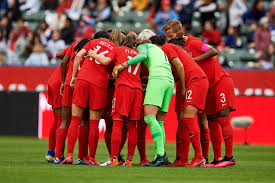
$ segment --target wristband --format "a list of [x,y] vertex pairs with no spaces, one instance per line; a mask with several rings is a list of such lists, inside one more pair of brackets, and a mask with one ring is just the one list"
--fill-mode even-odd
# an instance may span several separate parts
[[124,68],[127,68],[128,67],[128,63],[126,62],[125,62],[122,64]]

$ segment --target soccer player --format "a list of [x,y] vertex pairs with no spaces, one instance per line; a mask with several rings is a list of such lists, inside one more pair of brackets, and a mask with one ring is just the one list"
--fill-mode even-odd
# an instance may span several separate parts
[[94,36],[94,40],[92,40],[83,47],[78,53],[75,57],[74,62],[72,78],[70,84],[74,89],[72,109],[72,118],[76,119],[79,123],[85,109],[87,105],[89,105],[90,115],[89,126],[90,124],[89,139],[89,165],[99,165],[100,163],[95,160],[95,156],[98,143],[99,132],[98,127],[99,121],[102,115],[104,108],[106,104],[107,93],[108,79],[108,71],[107,66],[100,64],[96,59],[86,56],[81,68],[76,79],[77,70],[80,64],[81,59],[85,56],[90,49],[101,55],[108,56],[110,55],[115,47],[115,44],[109,41],[109,34],[105,31],[99,31]]
[[[112,117],[112,100],[114,95],[115,85],[115,80],[112,76],[112,70],[114,66],[114,65],[113,61],[112,63],[108,65],[109,80],[107,92],[107,102],[104,111],[103,115],[103,119],[105,119],[106,129],[105,133],[104,134],[104,138],[107,149],[108,149],[109,157],[106,162],[101,164],[100,166],[107,166],[109,163],[111,155],[111,140],[113,124]],[[112,29],[114,30],[110,30],[106,31],[110,34],[110,41],[112,41],[116,46],[120,46],[122,42],[124,36],[121,31],[122,30],[116,29]],[[127,138],[127,128],[126,124],[123,124],[123,129],[121,143],[119,149],[119,153],[118,158],[119,164],[121,164],[125,163],[125,159],[124,161],[122,154],[121,156],[121,151],[123,148]]]
[[[101,164],[100,166],[106,166],[110,164],[111,150],[111,140],[113,124],[111,112],[112,110],[112,101],[114,93],[115,87],[115,79],[111,76],[109,76],[109,83],[108,88],[107,103],[105,107],[103,117],[105,120],[106,126],[106,130],[104,136],[105,142],[109,153],[109,157],[106,162]],[[146,154],[146,143],[145,138],[147,126],[143,119],[144,117],[142,113],[141,119],[138,123],[137,128],[137,146],[139,151],[140,159],[140,165],[143,165],[148,164],[148,160]],[[122,136],[121,143],[119,149],[118,160],[121,165],[125,162],[122,155],[121,156],[121,151],[124,145],[127,138],[127,124],[123,122]],[[111,31],[110,32],[111,38],[110,40],[114,42],[117,46],[121,46],[122,38],[120,30],[116,29],[115,29]],[[144,68],[146,67],[142,67],[142,80],[143,88],[147,82],[148,78],[148,73],[147,69]],[[127,33],[132,36],[135,40],[136,42],[137,37],[136,33],[132,32]],[[113,68],[112,63],[110,68]]]
[[[182,30],[182,26],[180,22],[175,20],[171,20],[162,29],[165,33],[168,39],[180,38],[184,44],[188,53],[192,55],[193,58],[199,65],[204,71],[208,78],[209,82],[209,89],[208,94],[206,100],[206,105],[205,110],[207,115],[207,119],[209,123],[210,136],[212,143],[214,154],[214,161],[207,165],[204,165],[204,167],[224,167],[236,164],[235,160],[232,154],[233,148],[233,132],[232,127],[229,120],[230,112],[235,111],[235,104],[234,85],[232,79],[228,73],[222,68],[214,57],[218,52],[213,48],[204,43],[199,39],[191,36],[187,36],[183,34]],[[221,136],[219,126],[221,126],[222,130],[223,138],[225,142],[225,155],[223,159],[221,157]]]
[[56,131],[59,127],[61,123],[62,117],[62,97],[59,92],[60,85],[61,83],[61,79],[57,79],[60,74],[60,67],[58,67],[54,73],[51,76],[48,81],[48,102],[51,106],[52,104],[53,115],[54,113],[54,119],[51,125],[49,132],[49,137],[48,150],[45,160],[49,162],[53,162],[54,160],[55,154],[56,136]]
[[[79,130],[82,136],[84,135],[82,134],[88,134],[88,126],[87,119],[88,121],[87,115],[89,114],[84,115],[82,120],[81,127],[74,118],[72,120],[71,117],[71,111],[72,103],[73,89],[70,85],[70,82],[72,75],[74,58],[77,53],[91,40],[89,39],[82,39],[84,40],[74,42],[71,46],[63,60],[61,64],[61,74],[62,82],[60,91],[63,96],[63,100],[62,101],[63,105],[62,110],[63,118],[61,126],[61,128],[68,129],[68,135],[67,133],[68,138],[67,155],[65,159],[61,164],[69,164],[73,163],[73,153],[74,147],[78,136],[78,132]],[[62,142],[62,147],[59,147],[63,149],[64,149],[64,145],[66,136],[65,135],[65,139],[63,135]],[[79,156],[81,156],[81,152],[82,148],[80,144],[79,149],[80,151]],[[81,162],[80,157],[76,164],[78,164]],[[67,67],[68,64],[68,69]]]
[[[200,130],[200,139],[203,156],[206,161],[206,165],[208,163],[209,143],[209,134],[208,123],[207,118],[205,112],[199,111],[197,114],[198,118],[198,122]],[[179,132],[183,130],[184,127],[182,123],[179,122],[176,136],[177,142],[177,146],[176,151],[178,156],[181,152],[184,152],[186,158],[188,159],[187,153],[189,150],[190,142],[188,134],[184,133],[183,134],[179,133]],[[175,108],[177,115],[178,119],[180,119],[181,103],[181,93],[180,95],[181,89],[181,84],[180,82],[176,82],[176,97]],[[177,157],[172,166],[181,166],[186,163],[182,162],[179,158],[181,157]],[[178,40],[173,40],[171,43],[175,44],[183,48],[182,46],[178,44]],[[180,140],[180,139],[184,139],[185,140]],[[179,41],[182,42],[180,39]],[[197,129],[196,132],[198,132]]]
[[[61,64],[61,74],[60,72],[61,80],[60,93],[63,97],[62,98],[62,121],[60,127],[61,128],[57,130],[57,135],[56,156],[54,162],[54,164],[59,164],[63,161],[61,161],[61,156],[63,155],[64,151],[65,142],[67,135],[67,130],[70,124],[71,120],[71,105],[73,90],[68,84],[69,84],[72,73],[72,64],[75,53],[81,49],[89,40],[90,39],[83,39],[85,40],[75,42],[67,48],[66,54],[65,55]],[[77,134],[75,140],[71,136],[72,133],[68,133],[70,134],[68,140],[73,141],[73,145],[68,145],[68,152],[73,151],[74,146],[77,136]],[[71,125],[72,128],[75,125]],[[76,127],[78,131],[78,125]]]
[[[205,104],[205,100],[208,88],[208,81],[205,74],[202,70],[192,59],[188,54],[179,47],[173,44],[167,43],[165,45],[165,37],[161,36],[153,36],[151,39],[152,43],[154,43],[161,47],[168,57],[170,61],[174,67],[172,69],[176,68],[176,72],[174,72],[174,77],[178,79],[177,72],[180,77],[181,74],[180,80],[177,84],[176,106],[179,106],[180,114],[179,118],[180,118],[177,132],[180,138],[178,139],[180,142],[179,144],[182,151],[177,154],[181,157],[170,166],[191,166],[192,167],[200,166],[205,163],[205,161],[201,154],[200,143],[199,131],[196,127],[194,120],[194,118],[197,113],[201,113],[204,109]],[[190,142],[190,138],[195,151],[195,157],[189,165],[188,160],[188,155]],[[182,97],[181,91],[187,91],[186,96],[184,92],[184,97]],[[183,69],[183,74],[179,72]]]
[[132,65],[144,62],[149,72],[149,78],[144,101],[144,120],[148,125],[150,129],[152,137],[155,143],[156,155],[155,160],[149,163],[149,166],[158,166],[170,163],[167,155],[164,150],[165,135],[164,126],[164,119],[168,110],[171,98],[173,94],[174,84],[174,80],[170,65],[166,55],[160,48],[155,45],[151,44],[150,37],[156,35],[151,30],[145,29],[138,35],[138,41],[140,41],[140,44],[137,49],[139,54],[135,57],[127,61],[120,65],[115,66],[113,72],[115,77],[117,77],[118,73],[128,68]]
[[[107,92],[107,100],[103,115],[103,119],[105,120],[106,128],[104,135],[104,138],[105,142],[109,155],[109,157],[106,162],[101,164],[100,166],[107,166],[109,163],[111,155],[111,140],[113,124],[112,117],[111,112],[112,114],[112,100],[114,95],[115,85],[115,79],[111,76],[109,76],[109,82]],[[119,149],[119,153],[118,158],[119,164],[121,164],[125,163],[125,159],[124,161],[122,154],[121,156],[121,151],[123,148],[127,138],[127,127],[124,123],[123,125],[123,129],[121,143]],[[109,67],[112,68],[114,67]]]
[[[199,129],[196,128],[195,120],[194,119],[197,113],[202,113],[204,110],[206,97],[209,83],[207,77],[203,71],[183,49],[175,45],[170,43],[167,43],[162,46],[162,50],[167,54],[168,58],[173,65],[182,64],[184,69],[185,77],[185,82],[180,82],[179,88],[183,88],[186,93],[185,98],[181,98],[176,102],[180,102],[180,111],[179,129],[180,137],[179,139],[181,143],[183,152],[181,153],[182,155],[180,159],[182,163],[176,163],[176,166],[184,166],[197,167],[205,164],[206,160],[204,158],[201,153],[200,142],[200,134]],[[194,149],[195,156],[189,166],[188,161],[189,142],[190,140]],[[179,71],[176,72],[179,73]]]
[[[132,161],[137,141],[137,134],[136,123],[140,118],[142,112],[142,108],[143,96],[142,87],[140,78],[141,64],[139,63],[129,67],[128,70],[125,70],[120,73],[119,77],[116,78],[116,84],[115,91],[113,99],[112,111],[113,127],[112,131],[111,148],[111,158],[107,166],[118,166],[119,164],[118,159],[119,149],[121,142],[123,124],[127,119],[128,141],[128,154],[126,162],[122,165],[127,166],[132,166]],[[121,44],[123,46],[114,48],[113,56],[115,65],[118,65],[136,56],[138,52],[133,49],[135,46],[135,41],[133,37],[129,35],[124,38]],[[104,57],[97,54],[91,50],[89,52],[89,56],[94,58],[102,64],[107,65],[112,61],[112,57]]]
[[[59,127],[61,123],[62,119],[62,97],[60,94],[59,89],[61,85],[61,76],[60,78],[61,70],[61,66],[59,66],[51,76],[48,81],[48,103],[53,106],[52,107],[54,115],[54,120],[50,128],[49,135],[49,139],[48,150],[47,154],[45,158],[47,162],[53,162],[54,160],[55,155],[56,137],[57,130]],[[57,55],[55,56],[60,59],[63,59],[65,55],[69,48],[67,48],[55,54]]]

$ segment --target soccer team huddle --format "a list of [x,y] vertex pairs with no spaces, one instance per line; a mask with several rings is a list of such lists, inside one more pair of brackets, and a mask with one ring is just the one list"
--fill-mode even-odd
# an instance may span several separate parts
[[[149,29],[145,29],[138,35],[132,31],[125,33],[118,29],[107,31],[100,31],[95,33],[93,39],[85,39],[75,42],[67,48],[57,54],[58,58],[62,59],[62,63],[52,75],[48,82],[48,101],[52,106],[54,114],[54,121],[50,129],[48,152],[45,159],[56,164],[73,164],[73,153],[76,141],[78,140],[78,159],[76,164],[81,165],[112,166],[133,166],[133,158],[136,146],[140,154],[140,166],[147,166],[212,167],[228,167],[236,163],[232,154],[233,148],[233,131],[229,120],[230,112],[235,111],[235,98],[233,81],[229,74],[220,66],[215,57],[218,53],[215,48],[203,43],[200,39],[184,34],[181,23],[175,19],[167,22],[162,29],[166,36],[159,36]],[[178,123],[176,134],[176,159],[172,164],[165,151],[165,118],[176,85],[175,113],[177,113]],[[109,156],[107,161],[101,164],[96,161],[96,153],[99,137],[99,122],[101,118],[105,119],[106,129],[104,136]],[[149,162],[146,155],[146,146],[145,135],[148,124],[155,146],[155,158]],[[128,154],[125,161],[122,156],[121,151],[128,137]],[[215,159],[208,163],[209,144],[211,140]],[[190,142],[194,150],[194,157],[190,163],[188,158]],[[225,154],[223,158],[221,153],[222,139],[225,145]],[[65,140],[67,139],[67,154],[64,159]],[[198,121],[194,120],[197,115]]]

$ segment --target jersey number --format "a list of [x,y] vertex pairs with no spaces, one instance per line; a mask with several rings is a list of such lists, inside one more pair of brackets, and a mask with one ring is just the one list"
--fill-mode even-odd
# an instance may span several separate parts
[[192,90],[188,90],[186,93],[186,98],[187,100],[191,100],[192,99],[191,94],[192,96]]
[[221,100],[221,102],[224,103],[226,102],[225,94],[223,93],[220,94]]
[[[136,66],[136,68],[134,70],[133,75],[136,75],[138,70],[140,66],[140,64],[139,62]],[[131,73],[132,71],[131,64],[128,68],[128,72]],[[128,61],[134,57],[129,56],[127,57]]]
[[[110,52],[107,50],[102,52],[101,52],[97,55],[105,57],[106,54]],[[93,51],[97,52],[96,53],[100,50],[101,46],[96,46],[96,47]],[[100,64],[102,63],[98,62],[95,58],[95,62],[96,64]],[[93,60],[92,56],[91,58],[90,56],[90,60]]]

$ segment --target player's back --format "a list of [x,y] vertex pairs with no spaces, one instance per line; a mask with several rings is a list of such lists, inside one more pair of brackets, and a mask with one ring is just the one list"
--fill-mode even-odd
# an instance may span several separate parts
[[51,75],[47,82],[49,86],[50,85],[53,85],[55,83],[61,83],[61,66],[58,66],[56,69]]
[[[80,41],[81,40],[78,40],[76,41],[70,45],[68,51],[67,50],[66,55],[70,56],[70,60],[67,66],[67,72],[66,76],[65,85],[70,85],[70,80],[71,82],[73,68],[74,60],[75,56],[77,52],[74,49],[76,46]],[[80,66],[81,66],[83,61],[82,59]]]
[[163,51],[165,52],[171,62],[171,60],[172,58],[177,57],[179,58],[183,65],[185,73],[185,79],[186,83],[190,82],[192,79],[197,78],[206,77],[205,73],[203,71],[194,61],[183,49],[178,46],[175,45],[170,43],[167,43],[162,46]]
[[167,79],[172,82],[174,82],[174,78],[172,73],[171,66],[168,59],[166,55],[162,50],[162,49],[157,46],[152,44],[147,43],[139,46],[138,49],[139,53],[143,52],[144,49],[147,54],[147,58],[144,62],[144,63],[148,69],[149,73],[149,79],[152,78],[158,78]]
[[[226,76],[230,76],[221,66],[218,62],[215,57],[211,57],[211,58],[199,61],[198,64],[204,71],[207,76],[210,83],[210,85],[214,85],[219,81],[221,77]],[[206,44],[199,39],[195,37],[189,36],[185,44],[186,48],[186,51],[194,58],[199,56],[203,54],[202,47]]]
[[[142,89],[141,81],[140,77],[141,69],[141,64],[143,63],[137,63],[139,64],[135,64],[128,67],[128,69],[123,70],[116,79],[116,86],[122,85],[126,85],[132,88],[135,88]],[[114,59],[115,65],[118,65],[124,63],[124,62],[129,60],[136,56],[138,54],[137,51],[128,47],[123,46],[121,47],[117,47],[114,49],[115,55],[115,61]]]
[[[80,71],[77,78],[80,79],[85,80],[89,82],[98,86],[98,87],[107,88],[108,84],[108,66],[104,65],[103,65],[92,57],[85,56],[85,59],[83,63]],[[84,49],[88,52],[90,49],[94,51],[99,55],[108,57],[113,51],[115,47],[115,44],[110,41],[106,39],[95,39],[93,40],[92,40],[83,47],[83,49]]]

